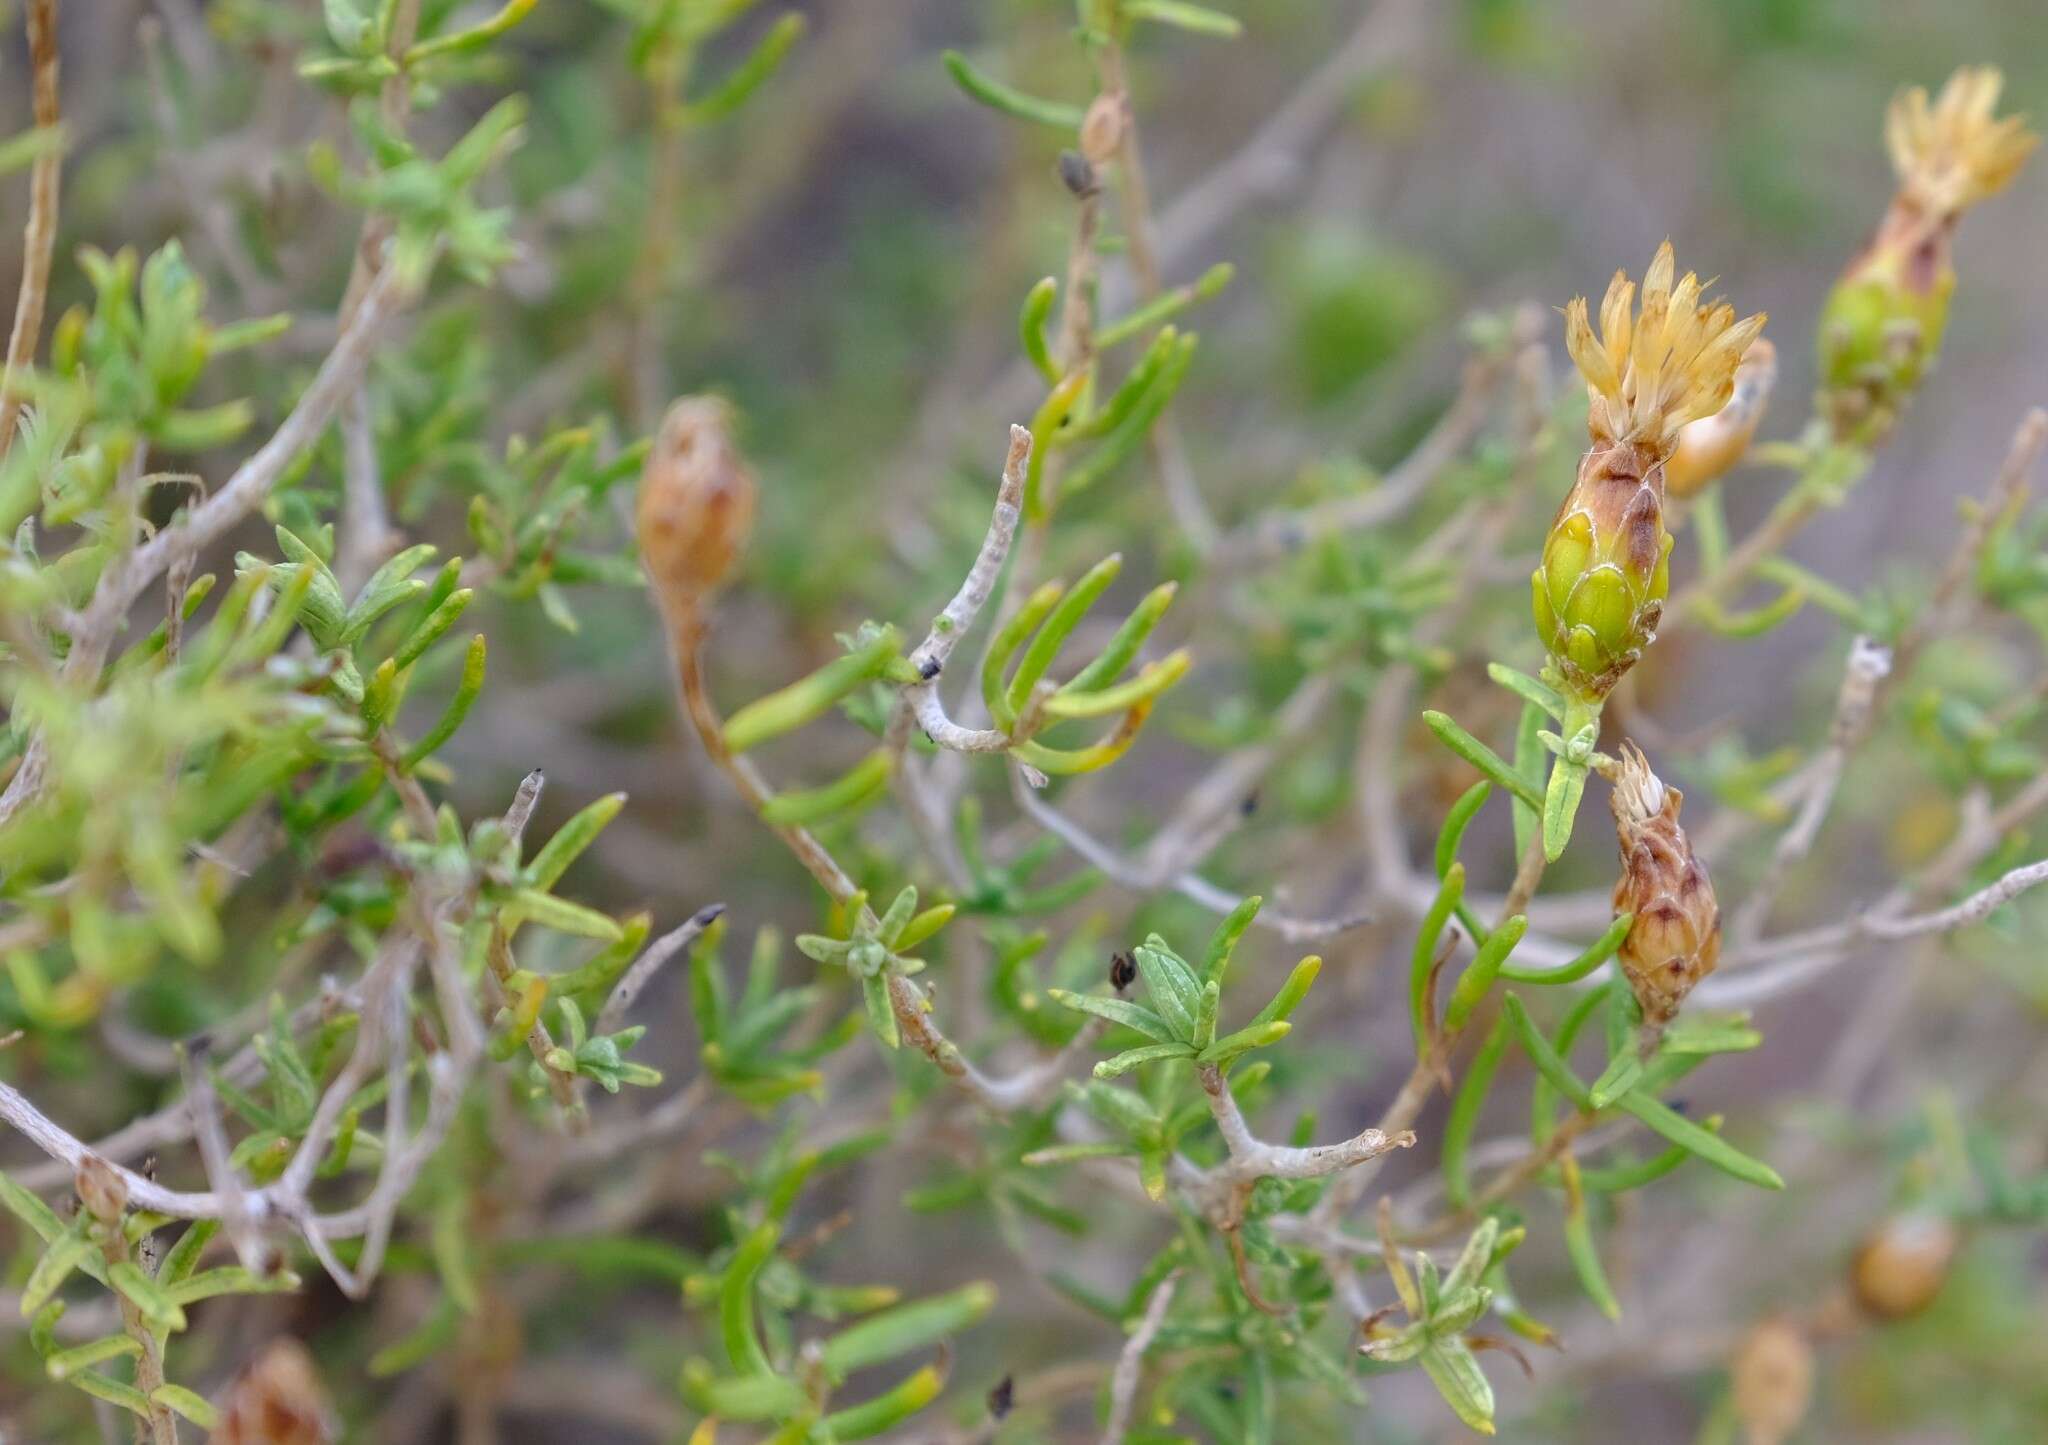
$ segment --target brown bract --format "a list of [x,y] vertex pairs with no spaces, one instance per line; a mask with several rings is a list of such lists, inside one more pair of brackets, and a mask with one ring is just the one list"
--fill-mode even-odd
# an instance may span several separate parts
[[728,574],[751,530],[757,492],[755,477],[731,439],[731,411],[720,398],[694,396],[671,404],[655,437],[641,476],[636,528],[643,562],[659,603],[672,618],[695,614]]
[[1615,775],[1612,801],[1623,868],[1612,897],[1615,914],[1632,913],[1635,921],[1616,955],[1649,1025],[1658,1028],[1672,1020],[1689,991],[1716,968],[1721,946],[1721,918],[1711,881],[1678,821],[1683,795],[1657,778],[1636,746],[1625,742]]

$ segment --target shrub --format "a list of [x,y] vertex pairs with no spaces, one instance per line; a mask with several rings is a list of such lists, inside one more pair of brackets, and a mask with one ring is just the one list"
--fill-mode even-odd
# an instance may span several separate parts
[[[54,0],[25,0],[33,127],[0,146],[0,167],[27,170],[25,258],[0,399],[5,1173],[23,1343],[14,1409],[36,1438],[87,1438],[100,1420],[153,1440],[496,1439],[501,1423],[582,1438],[602,1419],[652,1438],[1327,1440],[1394,1418],[1493,1434],[1507,1407],[1489,1350],[1545,1386],[1638,1369],[1699,1375],[1709,1429],[1777,1441],[1798,1430],[1837,1342],[1864,1360],[1940,1309],[1971,1244],[2048,1215],[2019,1100],[1935,1098],[1919,1124],[1736,1091],[1703,1114],[1725,1054],[1770,1060],[1757,1013],[1796,992],[1847,999],[1836,1104],[1918,1004],[1903,958],[2012,927],[2047,790],[2030,733],[2043,691],[2008,676],[2048,596],[2031,488],[2048,414],[2023,419],[1932,582],[1856,593],[1794,561],[1938,387],[1963,214],[2018,178],[2035,140],[1998,109],[2000,75],[1905,91],[1885,121],[1899,188],[1872,241],[1845,266],[1808,349],[1712,298],[1668,243],[1554,325],[1538,307],[1488,310],[1464,325],[1462,378],[1409,450],[1382,470],[1332,463],[1280,498],[1217,491],[1209,420],[1258,426],[1257,368],[1218,378],[1196,328],[1240,286],[1211,219],[1154,206],[1132,48],[1249,46],[1239,19],[1181,0],[1082,0],[1072,31],[930,62],[1049,164],[1015,183],[1064,265],[1024,288],[1002,387],[1019,424],[964,442],[953,478],[877,445],[899,362],[934,369],[905,294],[840,298],[802,345],[733,348],[712,208],[745,187],[708,158],[823,142],[800,106],[883,20],[844,21],[799,80],[807,20],[723,0],[241,2],[151,32],[137,89],[158,107],[155,140],[83,150],[121,185],[159,165],[178,192],[182,237],[107,215],[73,166]],[[1275,244],[1310,261],[1278,308],[1294,345],[1276,387],[1314,412],[1379,386],[1440,326],[1449,270],[1333,230]],[[1747,640],[1819,613],[1844,658],[1831,720],[1782,708],[1704,743],[1658,717],[1651,683],[1745,665]],[[1852,896],[1822,843],[1892,803],[1867,766],[1912,771],[1956,818],[1883,891]],[[1839,1243],[1842,1287],[1719,1294],[1688,1275],[1753,1246],[1765,1220]],[[1333,119],[1376,42],[1372,17],[1253,144],[1291,150]],[[1831,1200],[1820,1141],[1892,1159],[1890,1203]],[[1812,416],[1789,439],[1759,441],[1780,355],[1812,356]],[[849,347],[838,390],[809,409],[749,369]],[[1721,479],[1740,467],[1786,479],[1770,511],[1738,539]],[[1251,158],[1216,172],[1202,205],[1252,204],[1264,175]],[[683,780],[677,807],[628,811],[624,773]],[[1488,46],[1524,43],[1508,18],[1479,27]],[[589,735],[567,738],[547,708],[571,705]]]

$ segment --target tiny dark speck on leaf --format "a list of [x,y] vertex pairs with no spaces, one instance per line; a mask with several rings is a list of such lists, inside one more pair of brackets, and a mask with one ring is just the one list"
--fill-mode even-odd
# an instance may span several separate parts
[[994,1419],[1001,1420],[1009,1414],[1014,1405],[1014,1377],[1006,1374],[990,1392],[988,1398],[989,1413]]

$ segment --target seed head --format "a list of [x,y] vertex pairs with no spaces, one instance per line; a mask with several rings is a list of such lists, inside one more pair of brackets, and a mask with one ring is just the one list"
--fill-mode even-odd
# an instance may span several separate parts
[[1866,1315],[1881,1321],[1901,1320],[1919,1314],[1932,1304],[1947,1280],[1961,1240],[1954,1223],[1936,1214],[1914,1214],[1891,1217],[1870,1232],[1860,1243],[1850,1265],[1850,1281],[1853,1298]]
[[1683,794],[1659,780],[1633,743],[1624,743],[1613,781],[1611,804],[1616,823],[1622,869],[1613,894],[1614,913],[1633,913],[1635,920],[1616,955],[1650,1029],[1668,1025],[1693,987],[1716,968],[1721,944],[1721,921],[1713,885],[1678,821]]
[[692,396],[673,403],[664,416],[643,469],[637,509],[637,534],[644,564],[660,605],[673,619],[695,614],[722,583],[747,540],[756,504],[757,481],[731,439],[731,411],[722,399]]
[[1821,405],[1838,439],[1866,446],[1881,441],[1938,356],[1956,280],[1952,257],[1953,233],[1963,212],[2009,185],[2038,141],[2021,116],[1993,117],[2003,78],[1994,67],[1965,67],[1955,72],[1935,101],[1917,86],[1896,97],[1886,114],[1886,143],[1900,181],[1892,202],[1868,245],[1849,264],[1824,307],[1820,325]]

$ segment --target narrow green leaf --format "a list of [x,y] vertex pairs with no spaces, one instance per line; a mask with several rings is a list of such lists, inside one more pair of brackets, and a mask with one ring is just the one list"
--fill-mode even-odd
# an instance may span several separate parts
[[225,1294],[242,1295],[292,1293],[300,1288],[301,1280],[294,1272],[281,1269],[267,1275],[258,1274],[240,1265],[218,1267],[199,1272],[181,1280],[167,1283],[167,1295],[180,1307]]
[[1178,583],[1166,582],[1152,589],[1133,610],[1098,656],[1054,695],[1098,692],[1113,682],[1131,662],[1169,608],[1177,592]]
[[1058,603],[1065,590],[1063,582],[1049,580],[1035,589],[993,635],[983,661],[980,680],[983,700],[996,726],[1007,730],[1017,718],[1008,705],[1003,677],[1011,659],[1024,642]]
[[208,1401],[187,1387],[167,1382],[151,1392],[149,1399],[156,1404],[167,1407],[204,1430],[214,1430],[220,1423],[219,1413]]
[[404,753],[401,764],[402,771],[411,772],[447,742],[462,725],[481,692],[486,673],[487,647],[484,635],[480,633],[473,636],[465,655],[464,665],[456,691],[442,715],[428,732]]
[[1080,994],[1061,989],[1051,989],[1048,996],[1055,1002],[1065,1007],[1089,1013],[1132,1029],[1158,1042],[1178,1044],[1184,1042],[1158,1013],[1132,1001],[1093,994]]
[[1519,998],[1512,991],[1503,994],[1503,1008],[1532,1062],[1551,1085],[1580,1108],[1590,1108],[1590,1093],[1535,1025]]
[[66,1232],[51,1242],[38,1259],[21,1293],[20,1312],[23,1318],[32,1318],[49,1302],[73,1271],[98,1254],[97,1247],[81,1232]]
[[1120,12],[1125,18],[1134,21],[1148,21],[1218,38],[1233,39],[1242,34],[1243,24],[1234,16],[1183,0],[1122,0]]
[[1583,1290],[1603,1315],[1612,1320],[1620,1319],[1621,1307],[1607,1279],[1592,1232],[1589,1214],[1579,1180],[1576,1161],[1568,1154],[1559,1162],[1566,1181],[1568,1205],[1565,1216],[1564,1231],[1568,1255]]
[[1577,810],[1584,791],[1588,770],[1583,764],[1575,764],[1561,757],[1554,761],[1543,805],[1543,831],[1545,858],[1554,863],[1562,854],[1570,838]]
[[1019,323],[1020,341],[1026,355],[1048,385],[1056,384],[1061,376],[1051,355],[1046,336],[1046,323],[1058,292],[1058,281],[1049,275],[1036,283],[1027,294],[1020,312]]
[[1094,341],[1099,351],[1108,350],[1170,320],[1193,304],[1212,298],[1226,288],[1234,278],[1235,268],[1229,261],[1212,265],[1195,283],[1172,288],[1126,314],[1098,328]]
[[842,1378],[861,1368],[891,1360],[927,1347],[978,1322],[992,1309],[997,1295],[993,1285],[978,1281],[946,1293],[900,1305],[878,1313],[828,1338],[821,1347],[821,1361],[834,1378]]
[[1256,1025],[1288,1019],[1303,1000],[1319,974],[1322,963],[1320,956],[1311,955],[1299,961],[1281,987],[1265,1007],[1251,1021]]
[[1291,1032],[1291,1023],[1283,1020],[1275,1020],[1267,1023],[1251,1025],[1218,1039],[1197,1055],[1198,1062],[1227,1065],[1244,1053],[1256,1048],[1267,1047],[1285,1037]]
[[1499,976],[1508,981],[1539,985],[1564,984],[1576,982],[1590,975],[1608,960],[1625,940],[1634,920],[1634,914],[1624,913],[1615,918],[1607,930],[1585,952],[1568,964],[1555,969],[1523,968],[1510,964],[1503,965]]
[[506,903],[503,911],[508,920],[533,923],[559,932],[611,942],[622,937],[622,931],[617,922],[606,915],[533,888],[515,890]]
[[878,973],[862,977],[861,982],[864,1008],[871,1027],[880,1042],[892,1051],[900,1046],[900,1031],[888,986],[886,974]]
[[1079,107],[1034,97],[995,80],[977,69],[959,51],[947,50],[941,55],[944,65],[955,82],[969,98],[1007,115],[1077,133],[1084,115]]
[[[1187,1043],[1169,1042],[1151,1044],[1125,1051],[1095,1064],[1092,1071],[1093,1077],[1105,1080],[1118,1077],[1147,1063],[1171,1059],[1192,1059],[1197,1051]],[[1123,1153],[1127,1151],[1118,1146],[1108,1146],[1111,1153]]]
[[759,811],[763,820],[775,824],[807,825],[862,809],[880,797],[889,782],[890,756],[886,749],[877,749],[869,754],[840,778],[814,789],[780,793],[769,800]]
[[1643,1071],[1643,1062],[1633,1048],[1627,1048],[1613,1059],[1592,1086],[1590,1093],[1591,1106],[1597,1110],[1606,1108],[1632,1089],[1640,1081]]
[[1553,718],[1562,722],[1568,707],[1565,698],[1554,689],[1535,678],[1498,662],[1489,662],[1487,669],[1489,677],[1500,686],[1541,709]]
[[1471,1429],[1486,1436],[1494,1434],[1494,1392],[1470,1348],[1457,1336],[1449,1336],[1432,1340],[1419,1354],[1418,1361],[1454,1414]]
[[131,1261],[117,1261],[107,1267],[108,1284],[132,1303],[150,1327],[162,1331],[183,1331],[186,1323],[184,1313],[167,1291]]
[[1495,1022],[1472,1059],[1456,1095],[1444,1127],[1441,1156],[1446,1201],[1453,1209],[1464,1210],[1472,1198],[1466,1155],[1506,1046],[1512,1026],[1504,1012]]
[[118,1333],[50,1354],[44,1361],[46,1374],[52,1381],[64,1381],[81,1371],[112,1358],[139,1355],[142,1347],[140,1341],[125,1333]]
[[544,847],[525,865],[521,875],[529,888],[544,890],[551,889],[573,863],[620,812],[627,797],[623,792],[615,792],[599,798],[582,809],[555,832]]
[[[1525,704],[1517,728],[1514,767],[1516,774],[1528,781],[1531,793],[1541,786],[1546,752],[1540,739],[1546,714],[1536,704]],[[1515,853],[1516,862],[1527,856],[1536,830],[1540,825],[1540,807],[1518,794],[1512,808]]]
[[1412,952],[1409,979],[1411,1022],[1418,1058],[1429,1048],[1430,1021],[1427,1017],[1429,976],[1433,968],[1441,935],[1452,913],[1462,899],[1465,877],[1464,864],[1454,862],[1443,876],[1436,896],[1420,924]]
[[1236,906],[1211,935],[1199,972],[1202,980],[1220,982],[1226,975],[1236,947],[1262,907],[1263,898],[1257,894],[1246,897]]
[[1205,1048],[1214,1042],[1220,1001],[1220,984],[1213,979],[1204,985],[1199,999],[1192,1042],[1197,1050]]
[[92,1370],[84,1370],[69,1377],[69,1383],[88,1394],[145,1418],[151,1413],[148,1399],[135,1387]]
[[824,1438],[835,1442],[867,1439],[881,1434],[902,1423],[936,1399],[944,1386],[944,1375],[935,1367],[927,1364],[884,1393],[860,1404],[828,1414],[822,1423]]
[[1542,807],[1542,797],[1531,784],[1484,744],[1467,732],[1445,713],[1425,710],[1422,717],[1434,734],[1452,751],[1477,768],[1489,779],[1534,808]]
[[1522,938],[1527,928],[1527,917],[1519,914],[1507,919],[1489,934],[1479,947],[1474,960],[1459,978],[1445,1012],[1444,1026],[1448,1032],[1455,1033],[1462,1029],[1492,986],[1507,957]]
[[774,1371],[761,1343],[755,1317],[754,1286],[759,1273],[773,1255],[779,1236],[779,1228],[771,1222],[757,1227],[742,1240],[727,1266],[720,1291],[720,1316],[721,1334],[729,1362],[738,1375],[767,1375]]
[[736,112],[774,75],[807,28],[806,18],[802,14],[793,12],[784,15],[775,22],[751,52],[710,92],[687,106],[686,113],[691,120],[704,123],[722,119]]
[[469,52],[480,49],[490,41],[513,28],[534,8],[538,0],[506,0],[505,4],[493,15],[475,25],[462,30],[420,42],[406,51],[403,58],[408,67],[437,56]]
[[1638,1090],[1618,1100],[1618,1106],[1673,1143],[1685,1148],[1706,1162],[1740,1180],[1765,1188],[1777,1190],[1784,1188],[1784,1181],[1770,1166],[1743,1153],[1706,1129]]
[[885,629],[866,645],[829,663],[804,678],[741,708],[725,723],[723,734],[727,749],[739,754],[809,723],[830,710],[842,697],[879,674],[899,653],[899,639],[892,629]]
[[1048,670],[1062,645],[1122,569],[1122,555],[1113,553],[1092,567],[1056,604],[1026,650],[1005,691],[1005,704],[1011,716],[1020,715],[1028,702],[1032,692]]
[[460,1315],[454,1303],[444,1295],[438,1297],[434,1307],[416,1329],[372,1354],[365,1367],[372,1378],[384,1378],[410,1370],[438,1353],[455,1340]]
[[1461,795],[1448,812],[1438,835],[1434,854],[1436,875],[1442,880],[1456,860],[1463,837],[1470,823],[1490,797],[1494,785],[1490,781],[1482,779]]
[[402,670],[416,661],[458,621],[474,597],[473,589],[463,588],[456,591],[434,608],[412,632],[392,655],[397,668]]

